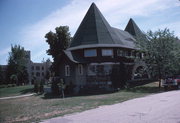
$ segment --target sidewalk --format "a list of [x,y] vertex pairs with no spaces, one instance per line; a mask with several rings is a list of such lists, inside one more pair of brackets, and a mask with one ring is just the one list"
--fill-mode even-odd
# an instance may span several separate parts
[[5,97],[0,98],[0,100],[8,99],[12,99],[17,98],[26,97],[34,95],[36,93],[31,93],[33,94],[29,94],[17,96]]

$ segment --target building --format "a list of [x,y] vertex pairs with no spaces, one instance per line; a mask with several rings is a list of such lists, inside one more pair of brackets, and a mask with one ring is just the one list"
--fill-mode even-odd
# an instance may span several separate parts
[[[29,51],[25,51],[25,57],[27,70],[28,76],[28,80],[29,84],[34,84],[35,78],[38,81],[44,81],[46,77],[46,75],[49,71],[50,74],[50,68],[51,64],[52,64],[50,60],[44,61],[41,62],[43,63],[36,63],[32,62],[31,57],[31,52]],[[6,75],[7,65],[1,65],[2,70],[3,74],[4,79]]]
[[31,76],[29,78],[32,84],[34,83],[34,77],[39,81],[44,81],[46,77],[48,71],[50,74],[50,69],[49,69],[51,65],[51,62],[49,61],[45,61],[47,62],[37,63],[33,63],[32,61],[31,66],[30,70],[31,68],[30,72],[31,71],[29,75]]
[[49,72],[50,74],[50,68],[51,64],[52,64],[50,60],[44,61],[41,62],[43,63],[35,63],[31,61],[31,53],[30,51],[26,51],[26,55],[25,56],[27,65],[26,68],[27,66],[28,76],[29,82],[30,84],[34,84],[35,79],[38,81],[44,81],[47,73]]
[[138,52],[138,50],[135,46],[135,41],[138,37],[142,37],[143,34],[139,28],[133,20],[134,19],[130,19],[124,31],[110,26],[110,25],[106,20],[94,3],[93,2],[86,14],[75,34],[73,38],[69,48],[64,51],[63,59],[58,63],[60,63],[59,68],[59,74],[60,78],[64,79],[66,85],[72,84],[76,85],[75,92],[79,92],[80,88],[87,87],[97,86],[102,87],[106,87],[111,86],[112,82],[110,77],[113,67],[117,67],[121,64],[125,64],[128,72],[128,76],[129,80],[134,80],[132,79],[138,78],[138,70],[144,68],[145,64],[142,62],[137,61],[133,58],[139,58],[143,57],[143,54]]

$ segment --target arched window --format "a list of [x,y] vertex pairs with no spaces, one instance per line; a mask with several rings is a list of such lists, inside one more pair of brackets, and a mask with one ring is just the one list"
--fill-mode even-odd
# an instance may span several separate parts
[[83,75],[83,66],[84,65],[80,64],[78,66],[78,71],[79,75]]
[[65,65],[65,76],[70,76],[70,66],[69,65]]

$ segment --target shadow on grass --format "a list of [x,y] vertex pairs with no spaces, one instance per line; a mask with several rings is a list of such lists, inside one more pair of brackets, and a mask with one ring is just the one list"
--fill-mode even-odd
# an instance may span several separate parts
[[57,95],[55,95],[51,93],[45,93],[43,97],[41,98],[44,99],[52,99],[61,98],[63,96]]
[[[114,91],[101,91],[99,92],[95,91],[91,91],[93,92],[89,92],[77,94],[65,94],[65,98],[77,97],[82,96],[90,96],[97,95],[110,94],[116,92]],[[44,99],[51,99],[62,98],[62,97],[61,93],[60,95],[55,95],[52,93],[45,93],[43,97],[41,98]]]
[[30,88],[22,90],[21,89],[20,93],[23,94],[33,93],[34,91],[34,89],[33,88]]
[[157,87],[133,87],[135,88],[131,88],[125,89],[126,92],[130,92],[143,93],[153,93],[162,92],[162,88],[160,89]]

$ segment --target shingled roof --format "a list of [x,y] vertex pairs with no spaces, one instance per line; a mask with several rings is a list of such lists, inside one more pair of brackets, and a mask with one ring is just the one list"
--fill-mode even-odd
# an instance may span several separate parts
[[140,29],[137,25],[131,17],[125,29],[125,31],[129,32],[129,33],[135,37],[139,37],[138,38],[142,36],[143,35],[144,35]]
[[72,49],[76,47],[82,48],[85,46],[104,46],[108,44],[109,44],[112,46],[117,46],[117,44],[121,47],[134,48],[134,43],[133,43],[135,39],[131,36],[128,32],[111,27],[99,10],[93,2],[92,4],[87,12],[78,29],[74,36],[69,49]]

